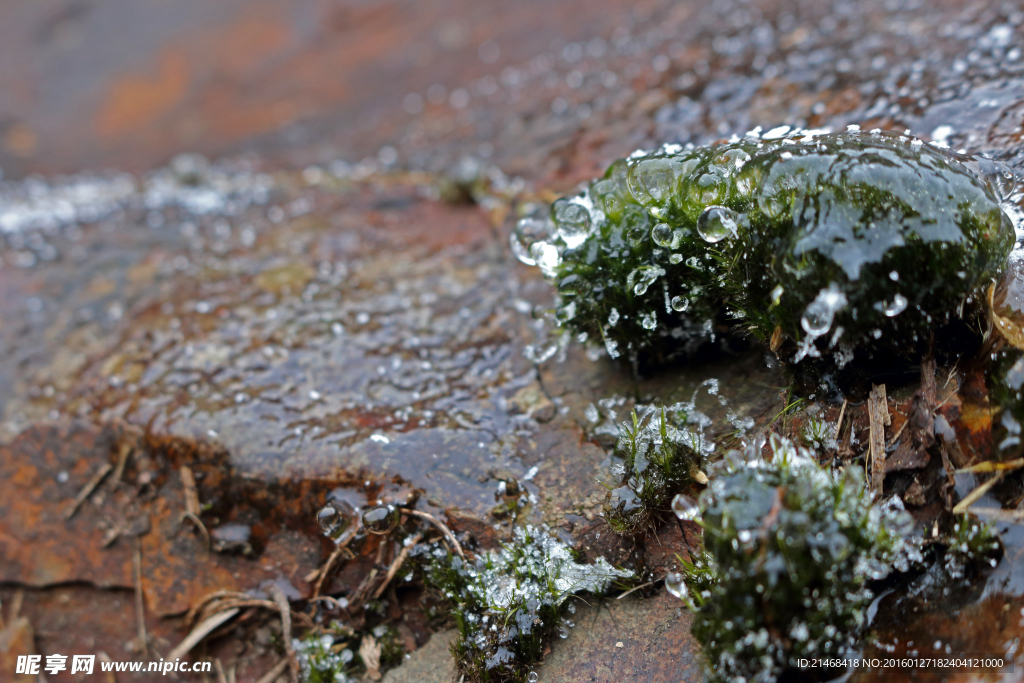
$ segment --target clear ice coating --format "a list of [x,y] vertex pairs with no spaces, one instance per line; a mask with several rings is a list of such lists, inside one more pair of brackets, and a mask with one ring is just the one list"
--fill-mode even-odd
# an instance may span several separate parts
[[[575,302],[574,315],[559,323],[630,360],[647,353],[657,361],[692,352],[709,340],[716,326],[705,321],[726,321],[738,335],[751,331],[767,341],[790,363],[810,356],[831,364],[836,354],[822,352],[842,336],[842,360],[863,346],[908,358],[923,352],[921,336],[981,315],[980,294],[1003,265],[1014,241],[1014,226],[1003,208],[1015,186],[1014,174],[1001,162],[956,154],[907,135],[855,130],[835,134],[780,127],[762,135],[757,131],[731,141],[703,147],[667,146],[617,161],[575,198],[557,201],[552,211],[554,235],[531,246],[529,254],[556,283],[574,275],[571,288],[559,292],[564,304]],[[665,310],[652,329],[644,312]],[[936,334],[941,342],[962,337]],[[622,316],[618,324],[611,323],[613,310]]]

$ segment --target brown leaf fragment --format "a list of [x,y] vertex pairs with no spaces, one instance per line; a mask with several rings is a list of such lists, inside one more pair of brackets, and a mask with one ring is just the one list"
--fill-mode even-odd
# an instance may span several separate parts
[[932,400],[928,399],[928,392],[924,386],[912,397],[911,406],[902,436],[894,453],[885,460],[885,472],[918,469],[925,467],[932,459],[927,450],[935,444],[934,427],[934,419],[931,414],[934,401],[934,382],[932,382]]
[[884,426],[891,424],[886,398],[885,385],[881,385],[873,385],[868,398],[869,438],[869,450],[871,463],[870,470],[870,481],[872,491],[881,495],[885,474],[885,445]]
[[381,647],[377,642],[372,635],[368,634],[362,638],[358,653],[366,669],[366,678],[373,680],[378,680],[381,678],[380,665]]

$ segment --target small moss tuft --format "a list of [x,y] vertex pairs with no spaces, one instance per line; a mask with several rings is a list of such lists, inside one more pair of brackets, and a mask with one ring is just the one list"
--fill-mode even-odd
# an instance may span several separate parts
[[623,475],[621,485],[611,490],[605,505],[605,513],[611,527],[619,534],[636,534],[646,531],[662,516],[668,512],[668,503],[675,493],[689,488],[699,481],[707,479],[701,473],[712,444],[706,441],[702,431],[687,425],[691,404],[677,404],[669,408],[647,407],[638,418],[636,411],[631,414],[632,421],[622,424],[615,454],[623,459]]
[[633,577],[632,572],[614,568],[602,557],[593,565],[578,563],[571,548],[540,528],[528,526],[515,529],[512,541],[497,551],[484,552],[472,563],[438,548],[427,574],[428,581],[448,599],[460,635],[451,649],[467,682],[521,682],[527,680],[530,666],[541,658],[545,642],[557,631],[567,598],[578,592],[604,593],[612,582]]
[[850,466],[843,472],[832,472],[820,467],[809,451],[773,434],[769,442],[773,456],[770,462],[755,458],[747,462],[734,452],[720,463],[700,501],[705,547],[717,568],[718,582],[709,588],[694,620],[693,633],[703,646],[715,680],[775,680],[784,670],[796,668],[798,658],[834,655],[852,645],[865,620],[865,611],[873,596],[867,583],[887,576],[894,566],[903,572],[922,557],[918,548],[903,539],[913,522],[898,503],[872,505],[861,468]]

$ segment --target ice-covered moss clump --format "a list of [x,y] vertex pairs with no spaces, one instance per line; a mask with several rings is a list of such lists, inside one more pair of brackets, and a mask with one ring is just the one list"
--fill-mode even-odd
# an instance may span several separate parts
[[842,366],[856,353],[863,360],[879,352],[904,357],[925,351],[930,332],[980,311],[978,293],[1000,270],[1015,238],[1012,223],[999,206],[1013,186],[1013,175],[999,163],[956,155],[912,137],[881,132],[850,131],[836,134],[775,131],[700,148],[673,145],[618,161],[579,195],[554,202],[549,229],[535,219],[525,219],[512,236],[513,248],[524,262],[538,264],[557,287],[560,299],[556,319],[576,333],[604,345],[612,357],[665,359],[694,349],[719,329],[750,330],[791,363],[810,357]]
[[860,468],[851,466],[838,473],[821,468],[809,451],[773,434],[770,440],[771,460],[754,459],[745,461],[734,452],[717,466],[707,490],[700,497],[705,548],[718,570],[718,582],[708,590],[693,623],[693,633],[703,646],[716,681],[773,681],[785,670],[796,667],[798,658],[837,654],[852,645],[865,620],[865,612],[873,596],[867,582],[885,578],[894,568],[904,570],[922,557],[916,545],[904,538],[912,528],[912,520],[899,504],[873,505]]
[[483,552],[473,563],[440,550],[428,574],[429,581],[450,601],[459,634],[452,651],[468,681],[526,681],[530,666],[541,658],[545,641],[560,627],[563,608],[568,598],[577,592],[604,593],[613,580],[630,578],[633,572],[614,568],[601,557],[592,565],[578,563],[572,549],[541,528],[526,526],[515,530],[512,541],[498,551]]
[[616,532],[633,534],[645,531],[664,513],[668,513],[668,504],[674,494],[698,483],[706,483],[707,479],[702,470],[715,445],[704,437],[701,422],[688,419],[695,414],[692,403],[681,403],[667,408],[650,406],[642,410],[640,417],[634,410],[631,423],[622,424],[615,454],[623,459],[621,484],[611,490],[605,506],[606,515],[610,524]]
[[334,638],[330,635],[310,635],[303,639],[293,639],[293,645],[300,668],[300,677],[303,683],[346,683],[350,680],[346,673],[348,664],[352,661],[354,655],[350,649],[343,649],[339,652],[334,652]]

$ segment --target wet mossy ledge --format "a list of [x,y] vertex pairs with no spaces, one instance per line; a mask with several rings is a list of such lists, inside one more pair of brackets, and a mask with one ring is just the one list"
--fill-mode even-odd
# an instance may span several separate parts
[[549,217],[522,218],[511,237],[513,251],[524,263],[537,265],[558,289],[555,319],[579,340],[603,345],[609,356],[648,365],[687,355],[721,334],[759,337],[789,365],[813,366],[823,371],[841,370],[856,358],[859,367],[914,362],[933,346],[958,352],[979,341],[985,290],[1002,270],[1015,239],[1014,226],[1000,205],[1014,188],[1014,175],[1000,162],[955,154],[910,136],[879,131],[831,133],[781,129],[699,148],[671,145],[618,160],[578,195],[556,200]]

